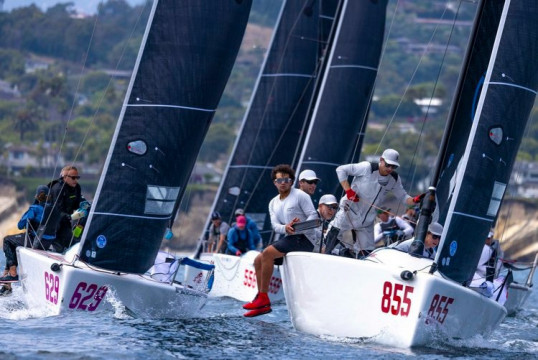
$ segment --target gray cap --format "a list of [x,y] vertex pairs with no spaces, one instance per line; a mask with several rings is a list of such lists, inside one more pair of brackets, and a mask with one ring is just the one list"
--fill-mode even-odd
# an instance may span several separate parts
[[443,226],[440,224],[436,222],[434,222],[429,225],[428,230],[430,232],[434,235],[441,236],[443,232]]
[[338,204],[338,202],[335,196],[331,194],[326,194],[322,196],[319,201],[319,204],[331,205],[332,204]]
[[310,180],[308,181],[315,180],[320,180],[316,175],[316,173],[312,170],[304,170],[300,173],[299,178],[299,180]]
[[399,162],[399,154],[396,150],[392,149],[386,149],[381,156],[387,164],[391,165],[400,166]]
[[234,215],[235,213],[235,217],[236,216],[244,215],[245,213],[243,209],[242,208],[238,208],[237,210],[236,208]]

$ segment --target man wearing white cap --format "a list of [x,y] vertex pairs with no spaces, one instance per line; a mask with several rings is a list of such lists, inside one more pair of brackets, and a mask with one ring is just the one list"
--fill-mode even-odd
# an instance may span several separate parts
[[[395,169],[399,167],[399,153],[393,149],[386,149],[380,157],[379,163],[372,163],[366,160],[359,163],[342,165],[336,168],[336,172],[341,185],[346,194],[340,201],[340,208],[334,219],[330,224],[327,236],[327,253],[331,253],[337,243],[342,237],[342,231],[354,230],[356,238],[352,247],[346,244],[341,255],[349,257],[362,257],[367,255],[375,248],[374,233],[374,224],[377,209],[384,205],[385,200],[390,192],[399,201],[409,206],[420,202],[425,194],[412,197],[407,194]],[[354,176],[351,185],[348,181],[349,176]]]
[[320,198],[318,207],[317,211],[321,220],[321,225],[316,231],[316,242],[314,252],[322,252],[325,245],[324,242],[329,222],[333,219],[335,214],[338,209],[338,202],[335,196],[331,194],[325,194]]
[[299,188],[311,196],[314,195],[317,185],[317,184],[320,180],[316,175],[316,173],[312,170],[308,170],[308,169],[302,171],[299,176]]
[[[428,226],[428,230],[424,241],[424,245],[423,256],[432,259],[434,259],[436,251],[435,249],[439,244],[442,234],[443,230],[443,226],[437,222],[433,222]],[[402,242],[395,246],[395,248],[403,251],[408,252],[412,242],[414,241],[414,237],[410,239]]]

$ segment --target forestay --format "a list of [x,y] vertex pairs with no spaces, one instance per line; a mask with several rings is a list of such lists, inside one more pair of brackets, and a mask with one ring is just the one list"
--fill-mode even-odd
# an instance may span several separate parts
[[82,241],[80,259],[92,265],[120,272],[143,273],[151,267],[159,249],[166,228],[172,218],[184,192],[202,142],[212,119],[235,60],[245,29],[251,6],[251,0],[191,0],[183,1],[161,0],[154,3],[139,55],[96,194]]

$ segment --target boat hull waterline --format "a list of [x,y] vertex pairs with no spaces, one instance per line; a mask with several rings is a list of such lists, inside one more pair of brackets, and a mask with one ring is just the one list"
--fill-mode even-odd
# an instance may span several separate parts
[[[395,249],[386,248],[374,252],[368,260],[357,260],[315,253],[293,252],[286,255],[284,262],[284,292],[292,323],[297,330],[316,335],[327,335],[345,338],[370,338],[377,343],[401,347],[425,345],[436,339],[464,339],[478,335],[486,336],[506,317],[506,309],[498,303],[452,281],[445,279],[438,273],[428,274],[432,260],[415,257]],[[402,279],[402,271],[415,272],[409,281]]]
[[91,268],[81,261],[72,262],[72,258],[55,253],[20,247],[17,250],[20,266],[19,274],[28,307],[34,309],[41,309],[49,315],[53,316],[72,311],[83,311],[91,313],[118,308],[132,316],[146,318],[190,318],[197,314],[207,301],[207,279],[197,287],[186,286],[176,283],[168,283],[157,281],[146,275],[126,274]]

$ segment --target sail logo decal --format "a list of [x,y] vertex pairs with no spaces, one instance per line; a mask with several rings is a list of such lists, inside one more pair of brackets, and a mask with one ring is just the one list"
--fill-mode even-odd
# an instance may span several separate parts
[[45,272],[44,276],[45,284],[45,297],[47,301],[53,304],[57,305],[59,296],[60,280],[57,275],[51,273]]
[[435,294],[431,302],[425,322],[426,324],[430,324],[433,321],[443,324],[450,310],[449,306],[454,302],[454,298],[449,297],[445,296],[441,296],[440,294]]
[[456,254],[458,245],[457,240],[456,242],[455,240],[451,242],[449,248],[449,253],[452,258],[455,254]]
[[96,240],[96,243],[97,247],[101,249],[105,247],[107,242],[107,240],[105,236],[103,235],[99,235]]
[[[257,280],[256,275],[254,271],[249,269],[245,269],[243,285],[249,288],[257,288]],[[272,294],[276,294],[280,291],[282,284],[282,279],[278,277],[271,276],[268,292]]]
[[172,214],[174,207],[175,202],[179,194],[180,188],[178,187],[169,187],[152,185],[148,185],[147,187],[145,208],[144,213],[147,214],[164,215],[168,215]]
[[100,286],[100,287],[96,284],[89,284],[85,282],[79,282],[73,293],[69,302],[69,308],[87,311],[95,311],[105,296],[108,290],[107,286]]
[[398,283],[393,284],[387,280],[383,286],[383,290],[381,300],[381,312],[397,316],[407,317],[409,315],[412,303],[412,299],[410,297],[414,290],[414,286],[409,286]]

